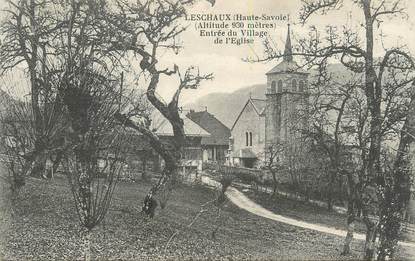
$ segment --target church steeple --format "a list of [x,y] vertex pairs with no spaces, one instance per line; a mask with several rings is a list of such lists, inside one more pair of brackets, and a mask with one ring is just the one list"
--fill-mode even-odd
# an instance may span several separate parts
[[283,60],[287,62],[291,62],[293,61],[292,48],[291,44],[290,29],[290,24],[288,24],[288,28],[287,37],[285,45],[284,55]]

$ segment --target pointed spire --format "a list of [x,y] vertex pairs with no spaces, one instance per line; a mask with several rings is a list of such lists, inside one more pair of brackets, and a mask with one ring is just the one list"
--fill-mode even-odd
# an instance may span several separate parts
[[285,45],[284,55],[283,60],[289,62],[293,61],[292,50],[291,42],[290,31],[290,24],[288,24],[288,28],[287,37]]

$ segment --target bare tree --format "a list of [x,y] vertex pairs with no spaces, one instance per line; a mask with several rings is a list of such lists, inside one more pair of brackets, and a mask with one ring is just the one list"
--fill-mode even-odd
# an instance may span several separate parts
[[[354,80],[359,78],[354,75],[350,81],[344,83],[338,82],[330,77],[326,77],[324,81],[317,81],[318,86],[314,86],[316,90],[313,94],[314,101],[312,102],[313,106],[311,115],[313,127],[305,132],[306,136],[312,139],[326,156],[329,162],[327,189],[328,192],[327,199],[328,210],[333,210],[334,191],[336,190],[336,180],[340,179],[342,171],[341,168],[342,157],[346,152],[345,147],[346,147],[344,135],[345,131],[343,128],[345,124],[344,116],[347,112],[347,106],[353,92],[358,83]],[[319,75],[326,75],[329,73],[320,71]]]
[[44,129],[47,122],[47,117],[41,113],[47,110],[41,104],[46,104],[47,88],[45,64],[47,59],[47,39],[59,28],[60,24],[51,23],[51,19],[48,16],[48,11],[45,7],[47,1],[41,0],[23,0],[19,1],[9,1],[9,7],[5,12],[10,16],[5,19],[1,25],[1,29],[2,39],[0,51],[0,70],[3,72],[13,69],[22,64],[27,68],[29,78],[31,102],[30,101],[34,126],[35,143],[33,148],[36,152],[33,159],[35,163],[33,169],[33,175],[39,176],[43,174],[45,166],[46,157],[44,152],[46,147]]
[[[113,35],[103,23],[107,5],[104,1],[27,1],[21,0],[18,4],[10,3],[11,20],[3,24],[4,41],[1,47],[1,59],[3,71],[12,68],[23,62],[27,62],[31,86],[31,110],[23,113],[27,118],[35,114],[26,126],[33,133],[31,156],[40,157],[41,166],[47,155],[58,153],[56,160],[63,160],[65,169],[74,198],[81,225],[86,228],[86,240],[93,228],[102,221],[109,207],[118,176],[124,165],[124,145],[118,137],[123,130],[115,121],[115,114],[120,111],[121,102],[113,97],[119,97],[121,81],[117,69],[121,68],[119,51],[113,50],[108,47]],[[35,159],[28,162],[37,164]]]
[[[159,1],[149,0],[151,1],[138,1],[134,4],[122,1],[117,2],[118,12],[107,16],[107,21],[119,34],[120,39],[113,43],[113,48],[120,50],[126,50],[134,54],[135,58],[139,59],[140,70],[133,73],[138,75],[145,74],[150,79],[146,89],[146,94],[149,101],[172,125],[174,136],[171,140],[164,142],[150,129],[150,119],[145,117],[140,122],[132,120],[129,114],[120,113],[117,118],[125,126],[131,128],[143,134],[148,138],[153,149],[163,158],[165,165],[160,179],[151,189],[144,200],[143,211],[149,215],[154,215],[155,196],[161,191],[170,191],[174,174],[177,170],[182,154],[182,150],[185,140],[183,121],[180,117],[179,108],[179,100],[181,93],[184,89],[197,89],[203,80],[212,79],[212,74],[201,74],[197,67],[190,67],[182,71],[174,64],[172,69],[158,69],[159,63],[159,53],[163,48],[177,53],[181,47],[178,42],[177,38],[186,28],[180,24],[180,19],[185,16],[187,8],[195,2],[191,0]],[[166,103],[157,95],[157,90],[161,76],[177,76],[180,81],[170,102]]]
[[[346,255],[350,253],[350,244],[352,240],[356,221],[359,217],[362,210],[363,199],[359,189],[364,183],[364,168],[367,156],[369,138],[368,129],[368,109],[365,101],[364,95],[360,95],[364,88],[356,88],[350,97],[350,101],[346,106],[346,112],[344,116],[345,134],[346,138],[348,141],[348,156],[342,164],[341,170],[347,181],[347,235],[345,239],[342,254]],[[366,216],[363,218],[370,218]]]
[[106,6],[106,1],[81,1],[37,0],[10,0],[4,13],[8,16],[2,22],[0,29],[2,39],[0,47],[0,73],[10,72],[19,67],[23,67],[27,73],[29,80],[29,86],[30,104],[32,112],[35,141],[33,152],[33,165],[32,174],[36,176],[44,175],[46,159],[52,156],[54,163],[52,167],[56,170],[62,157],[63,136],[60,142],[53,144],[57,149],[52,154],[50,150],[52,145],[51,140],[55,139],[50,132],[55,126],[64,123],[57,121],[58,117],[51,117],[51,115],[62,115],[62,95],[58,83],[65,71],[63,67],[66,62],[75,59],[67,51],[68,47],[74,54],[85,51],[86,47],[92,50],[92,57],[98,64],[111,70],[113,64],[117,63],[121,53],[109,50],[108,46],[114,36],[107,29],[101,21],[100,16],[106,14],[103,10]]
[[271,173],[273,181],[273,195],[277,194],[276,193],[279,180],[277,178],[278,171],[281,171],[283,167],[281,163],[281,159],[282,157],[281,153],[283,153],[284,149],[284,147],[279,144],[272,144],[267,147],[265,153],[264,151],[265,156],[264,158],[265,160],[264,165],[265,169],[269,171]]
[[74,72],[70,79],[65,79],[66,84],[64,101],[67,108],[70,121],[70,127],[66,142],[68,147],[65,151],[64,165],[74,199],[78,215],[82,226],[86,228],[86,250],[85,254],[87,260],[89,255],[89,239],[90,231],[103,220],[110,205],[111,199],[120,174],[125,164],[124,144],[117,139],[122,131],[115,121],[114,116],[118,109],[117,102],[113,98],[113,93],[114,84],[105,77],[100,77],[83,67],[82,71]]
[[[63,160],[65,173],[68,179],[81,225],[85,228],[85,258],[89,260],[90,250],[90,233],[104,218],[109,208],[113,193],[120,174],[125,164],[125,152],[126,144],[119,137],[123,134],[123,130],[114,118],[121,108],[120,100],[113,97],[119,97],[122,87],[124,77],[117,76],[118,60],[112,60],[112,54],[105,51],[105,44],[99,45],[99,42],[106,40],[106,33],[99,22],[104,8],[103,2],[92,2],[84,3],[72,1],[68,9],[68,15],[64,16],[69,26],[62,28],[59,40],[55,42],[56,50],[60,50],[61,63],[52,65],[60,72],[57,76],[58,92],[59,98],[64,106],[68,127],[65,133],[64,155]],[[101,32],[104,34],[96,34],[92,32]]]
[[[363,94],[367,108],[368,132],[367,148],[361,172],[359,173],[361,182],[356,186],[359,194],[363,216],[367,228],[365,250],[365,260],[373,259],[375,252],[375,240],[378,231],[378,224],[382,223],[383,215],[379,216],[380,220],[377,224],[369,218],[369,214],[379,214],[383,212],[385,197],[385,177],[380,160],[382,148],[387,137],[393,136],[391,130],[402,127],[402,121],[409,110],[399,110],[406,107],[401,105],[406,99],[401,95],[395,95],[397,91],[388,91],[395,89],[406,89],[413,79],[414,64],[411,56],[404,46],[399,46],[385,49],[383,56],[379,59],[375,58],[374,49],[378,42],[375,35],[381,26],[383,21],[396,17],[405,17],[404,1],[398,0],[354,0],[349,2],[362,13],[363,17],[362,23],[364,32],[361,37],[358,29],[346,26],[340,29],[335,26],[327,26],[325,33],[321,33],[316,27],[310,27],[309,38],[299,39],[299,46],[292,55],[301,55],[304,59],[304,65],[313,66],[321,66],[326,63],[332,58],[337,59],[344,67],[353,72],[363,74]],[[344,0],[304,0],[300,15],[300,20],[304,25],[309,18],[317,14],[323,15],[332,10],[342,9]],[[283,56],[282,52],[277,52],[267,43],[265,52],[267,56],[264,60],[279,58]],[[404,75],[403,80],[398,81],[394,74]],[[379,251],[382,254],[385,244],[381,243]],[[383,259],[385,255],[379,255],[379,259]],[[381,241],[386,239],[381,235]]]
[[[37,152],[35,148],[36,140],[36,135],[34,127],[33,111],[30,102],[10,97],[1,101],[2,105],[6,108],[1,114],[3,144],[4,152],[8,159],[8,169],[13,178],[12,189],[17,189],[25,184],[24,179],[30,174]],[[55,124],[49,124],[42,130],[46,135],[44,138],[44,152],[50,155],[56,154],[60,155],[59,147],[63,140],[62,132],[65,128],[63,121],[63,117],[60,109],[56,109],[56,104],[49,104],[45,105],[48,109],[44,114],[50,122]],[[46,173],[42,173],[44,176]],[[54,172],[54,170],[49,171]]]
[[30,106],[26,103],[17,101],[10,98],[2,101],[2,105],[7,107],[6,111],[1,113],[2,139],[2,149],[6,157],[5,161],[5,165],[8,172],[10,187],[13,193],[17,193],[21,187],[25,185],[26,173],[29,168],[29,164],[31,164],[30,158],[30,153],[32,150],[34,143],[30,117],[31,113]]
[[411,160],[413,160],[410,154],[410,149],[413,145],[415,141],[415,85],[413,82],[410,92],[410,101],[408,105],[408,109],[405,121],[401,131],[398,149],[393,163],[393,167],[387,172],[384,178],[386,182],[383,189],[383,198],[380,209],[380,237],[379,260],[385,260],[388,258],[393,258],[395,253],[402,220],[410,198],[411,178],[412,171],[411,166]]

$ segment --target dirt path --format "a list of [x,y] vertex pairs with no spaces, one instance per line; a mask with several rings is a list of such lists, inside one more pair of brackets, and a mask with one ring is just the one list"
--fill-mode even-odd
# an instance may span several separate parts
[[[279,215],[272,212],[266,209],[254,202],[248,198],[241,192],[233,187],[229,187],[225,193],[229,200],[233,203],[240,208],[245,210],[253,214],[276,221],[291,225],[320,232],[334,235],[338,236],[345,237],[347,233],[346,231],[323,225],[310,223]],[[407,247],[410,252],[411,256],[415,257],[415,243],[407,242],[398,242],[402,246]],[[202,182],[210,186],[219,187],[220,183],[208,177],[204,176],[202,178]],[[365,240],[365,234],[354,233],[354,238],[360,240]]]

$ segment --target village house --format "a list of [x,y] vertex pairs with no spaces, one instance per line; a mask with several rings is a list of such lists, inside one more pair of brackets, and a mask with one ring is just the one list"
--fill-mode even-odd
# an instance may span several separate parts
[[[181,167],[188,169],[201,170],[203,162],[212,162],[222,164],[224,163],[229,144],[230,130],[220,121],[206,110],[198,112],[191,110],[186,113],[182,112],[181,117],[183,120],[186,139],[183,151],[183,156],[181,162]],[[157,172],[161,169],[164,163],[160,156],[152,150],[150,145],[144,136],[131,131],[127,138],[132,147],[129,149],[128,164],[128,168],[130,173],[138,172],[153,171]],[[173,138],[173,130],[171,124],[162,116],[156,112],[152,116],[152,120],[151,129],[163,140],[167,140]]]
[[230,129],[221,122],[213,115],[206,110],[197,112],[192,109],[186,116],[201,127],[211,135],[209,136],[205,136],[201,138],[202,156],[202,162],[213,162],[221,164],[225,163],[225,157],[227,153],[229,146],[229,139],[231,135]]
[[228,157],[228,161],[229,165],[246,167],[251,168],[257,166],[260,161],[266,157],[266,148],[270,146],[277,146],[283,144],[288,144],[300,146],[300,134],[301,130],[307,127],[306,113],[308,95],[307,91],[308,77],[309,73],[300,68],[293,58],[289,26],[286,41],[283,61],[266,73],[267,81],[266,99],[264,100],[250,97],[236,119],[231,129],[230,147]]
[[[208,132],[188,118],[182,113],[181,115],[184,125],[184,131],[186,138],[183,150],[182,165],[191,168],[201,168],[202,162],[202,149],[201,142],[203,137],[207,137],[211,136]],[[132,156],[129,165],[134,166],[139,166],[148,165],[152,171],[159,171],[164,164],[162,158],[150,148],[150,146],[143,135],[133,134],[130,138],[135,141],[130,142],[135,148],[135,153],[137,157]],[[174,138],[173,129],[169,121],[158,112],[154,112],[152,116],[151,129],[163,140],[168,140]]]

